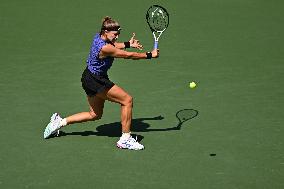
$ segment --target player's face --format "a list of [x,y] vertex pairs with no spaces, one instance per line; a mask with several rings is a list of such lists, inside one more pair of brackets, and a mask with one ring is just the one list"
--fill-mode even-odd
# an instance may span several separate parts
[[108,40],[112,42],[114,42],[118,39],[120,32],[121,31],[108,31],[106,32]]

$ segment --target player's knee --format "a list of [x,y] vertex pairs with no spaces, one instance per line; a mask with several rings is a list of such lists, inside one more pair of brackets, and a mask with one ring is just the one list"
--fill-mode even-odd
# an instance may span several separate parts
[[133,105],[133,97],[129,95],[128,94],[125,98],[124,102],[123,103],[124,106],[128,106],[132,107]]
[[100,113],[90,112],[90,120],[94,121],[97,120],[101,119],[102,115],[102,113]]

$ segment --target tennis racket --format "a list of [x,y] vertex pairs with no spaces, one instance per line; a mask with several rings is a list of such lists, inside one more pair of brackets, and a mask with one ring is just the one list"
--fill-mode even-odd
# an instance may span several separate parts
[[161,6],[157,5],[152,5],[148,10],[146,14],[146,19],[149,26],[152,32],[154,39],[154,49],[157,49],[158,47],[158,42],[160,37],[164,31],[168,28],[169,22],[169,14],[166,9]]
[[184,110],[179,110],[176,114],[176,116],[179,121],[179,122],[176,128],[179,130],[180,130],[183,123],[191,119],[192,119],[198,115],[198,111],[193,109],[182,109]]

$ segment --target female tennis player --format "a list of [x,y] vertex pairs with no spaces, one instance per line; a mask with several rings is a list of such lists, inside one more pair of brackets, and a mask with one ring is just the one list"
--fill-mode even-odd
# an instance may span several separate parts
[[82,86],[86,94],[89,105],[89,111],[75,114],[62,119],[58,113],[54,113],[51,117],[50,122],[47,126],[44,132],[44,138],[47,138],[54,134],[58,133],[60,128],[70,124],[96,120],[100,119],[102,117],[105,100],[117,103],[121,105],[121,115],[122,135],[117,143],[117,147],[123,149],[140,150],[144,149],[144,146],[131,136],[131,126],[132,116],[133,98],[124,90],[109,80],[107,72],[112,65],[114,58],[135,59],[146,59],[157,58],[159,55],[159,50],[155,49],[151,52],[137,53],[139,52],[130,52],[123,50],[126,48],[136,48],[141,50],[143,47],[135,37],[135,32],[128,42],[121,43],[117,42],[121,29],[118,22],[109,17],[105,17],[102,22],[101,32],[95,35],[92,43],[87,61],[87,66],[83,73],[81,78]]

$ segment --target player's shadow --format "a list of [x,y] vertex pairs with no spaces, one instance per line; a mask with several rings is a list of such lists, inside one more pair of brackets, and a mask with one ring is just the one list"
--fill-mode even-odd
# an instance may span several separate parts
[[[97,136],[116,137],[120,137],[122,132],[121,129],[121,123],[119,122],[114,122],[112,123],[104,124],[97,127],[96,126],[96,131],[83,131],[67,133],[68,132],[61,131],[58,137],[74,135],[85,136]],[[143,121],[151,120],[155,120],[160,121],[158,120],[162,120],[165,118],[162,116],[156,116],[158,117],[146,118],[140,118],[132,119],[132,124],[131,131],[134,132],[146,132],[161,131],[165,131],[178,130],[177,126],[172,127],[168,128],[156,128],[154,129],[150,128],[150,124],[149,124]],[[142,135],[136,135],[139,142],[140,141],[144,138]]]
[[[112,123],[104,124],[96,127],[96,131],[80,131],[68,133],[63,131],[60,131],[60,133],[58,137],[74,135],[85,136],[97,136],[116,137],[120,137],[122,132],[121,129],[121,123],[119,122],[114,122]],[[167,128],[150,128],[150,124],[143,121],[154,120],[158,121],[164,119],[164,117],[160,115],[160,116],[144,118],[138,118],[132,119],[132,124],[131,131],[136,132],[153,132],[157,131],[161,132],[166,131],[176,131],[181,129],[181,127],[184,122],[179,121],[179,123],[175,126]],[[188,120],[192,119],[198,115],[198,111],[196,110],[190,109],[195,113],[186,118]],[[140,141],[144,138],[142,135],[136,135],[139,142]],[[184,110],[179,110],[176,115],[178,115],[179,111],[180,112]]]

